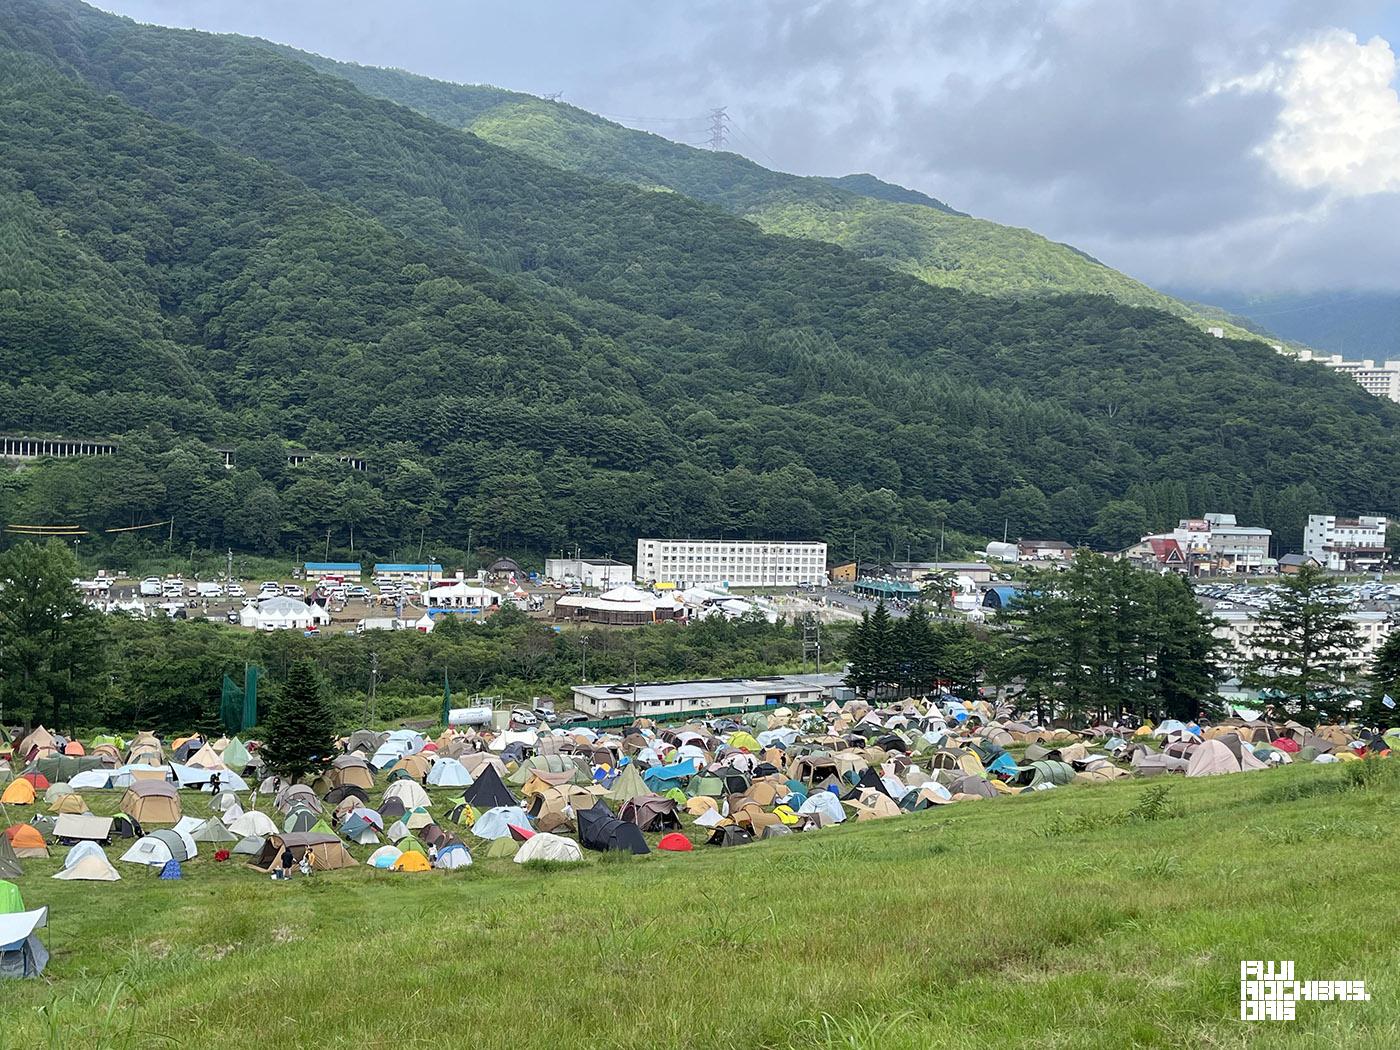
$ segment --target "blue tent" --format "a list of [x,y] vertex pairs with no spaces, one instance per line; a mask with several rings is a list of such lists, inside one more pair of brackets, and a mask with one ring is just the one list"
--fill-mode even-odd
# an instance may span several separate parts
[[161,869],[158,877],[162,880],[177,880],[182,878],[182,873],[180,865],[178,861],[172,858],[171,860],[167,861]]
[[648,787],[660,794],[674,788],[682,788],[685,780],[697,773],[698,767],[693,759],[689,759],[684,762],[670,765],[653,767],[643,772],[643,778]]

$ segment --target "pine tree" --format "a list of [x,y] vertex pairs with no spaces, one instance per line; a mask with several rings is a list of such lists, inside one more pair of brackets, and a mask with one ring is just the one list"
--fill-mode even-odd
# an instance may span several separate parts
[[291,664],[281,690],[266,719],[266,739],[262,751],[271,768],[294,781],[329,760],[335,745],[335,729],[333,717],[324,695],[324,686],[316,669],[310,661],[300,660]]
[[[1384,728],[1400,724],[1400,631],[1391,633],[1378,651],[1371,669],[1372,689],[1360,713],[1360,719],[1363,724]],[[1388,706],[1383,702],[1388,695],[1396,706]]]
[[858,624],[853,627],[846,640],[845,654],[849,664],[847,679],[849,685],[861,696],[868,696],[874,684],[874,671],[869,643],[870,633],[870,616],[868,611],[864,611]]
[[871,687],[875,696],[898,682],[898,654],[892,618],[883,600],[879,600],[866,626],[869,657],[873,682]]
[[1284,714],[1312,720],[1338,716],[1349,697],[1348,672],[1355,668],[1356,627],[1344,617],[1346,602],[1342,593],[1320,568],[1305,566],[1295,575],[1285,578],[1259,616],[1250,640],[1254,653],[1243,681],[1273,696],[1265,698]]

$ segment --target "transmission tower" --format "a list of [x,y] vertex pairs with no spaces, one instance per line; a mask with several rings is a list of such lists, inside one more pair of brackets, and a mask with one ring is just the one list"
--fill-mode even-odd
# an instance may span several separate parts
[[563,93],[562,91],[556,91],[543,96],[544,100],[550,102],[558,102],[562,99]]
[[804,668],[809,660],[813,661],[817,673],[821,673],[821,653],[820,622],[815,613],[806,613],[803,618],[802,626],[803,632],[803,656]]
[[709,115],[711,120],[710,133],[708,144],[712,150],[721,150],[726,144],[729,118],[726,111],[727,107],[722,106],[711,110]]

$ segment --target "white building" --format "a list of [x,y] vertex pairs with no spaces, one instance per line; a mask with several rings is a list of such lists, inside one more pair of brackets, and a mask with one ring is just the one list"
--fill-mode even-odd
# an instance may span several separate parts
[[607,589],[632,584],[635,577],[632,566],[610,558],[547,558],[545,575],[552,580],[564,582],[576,582],[587,588]]
[[821,673],[742,679],[635,684],[625,683],[574,686],[573,701],[575,709],[597,718],[653,717],[694,712],[699,714],[736,708],[757,709],[816,704],[832,698],[844,684],[845,675]]
[[802,541],[706,540],[644,538],[638,540],[637,573],[640,580],[686,588],[706,584],[759,588],[826,584],[826,543]]
[[1331,515],[1309,515],[1305,529],[1303,544],[1304,553],[1316,559],[1323,567],[1338,571],[1367,571],[1378,567],[1384,560],[1386,553],[1386,533],[1388,522],[1387,517],[1374,515],[1348,518]]
[[1339,355],[1317,356],[1305,349],[1298,354],[1299,361],[1314,361],[1350,377],[1370,394],[1400,403],[1400,360],[1385,360],[1378,365],[1373,359],[1349,361]]
[[465,579],[464,573],[459,572],[454,580],[439,581],[431,584],[422,592],[423,604],[428,609],[483,611],[499,607],[503,598],[499,592]]
[[[1260,610],[1252,608],[1215,608],[1210,614],[1219,622],[1212,633],[1232,647],[1224,662],[1231,671],[1238,673],[1257,655],[1251,638],[1257,628]],[[1349,656],[1350,665],[1358,669],[1372,665],[1379,649],[1389,636],[1393,628],[1389,614],[1383,611],[1355,610],[1343,615],[1356,625],[1355,645]]]

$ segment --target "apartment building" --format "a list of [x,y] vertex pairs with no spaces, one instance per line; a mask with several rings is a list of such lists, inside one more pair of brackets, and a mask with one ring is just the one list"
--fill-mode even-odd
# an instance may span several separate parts
[[827,580],[826,565],[827,545],[821,542],[793,541],[642,538],[638,540],[636,568],[638,580],[685,588],[706,584],[721,584],[733,587],[787,587],[803,585],[824,585]]

